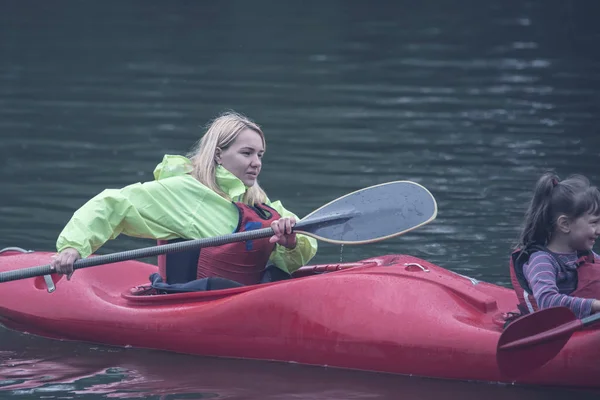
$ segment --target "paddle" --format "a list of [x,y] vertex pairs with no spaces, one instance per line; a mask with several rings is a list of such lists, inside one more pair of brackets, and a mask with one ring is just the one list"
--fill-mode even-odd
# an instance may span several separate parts
[[507,327],[500,337],[497,347],[497,363],[501,372],[508,377],[517,377],[541,367],[557,355],[568,341],[574,332],[592,324],[600,321],[600,314],[595,314],[580,320],[575,315],[568,307],[552,307],[529,314],[518,319]]
[[[408,181],[396,181],[369,187],[350,193],[331,202],[312,212],[295,225],[294,231],[326,242],[342,244],[359,244],[375,242],[403,234],[428,223],[435,219],[437,212],[437,205],[435,199],[427,189],[416,183]],[[73,269],[77,269],[176,252],[268,237],[274,234],[273,229],[269,227],[244,232],[144,248],[77,260]],[[0,273],[0,283],[38,276],[48,275],[55,272],[50,264]]]

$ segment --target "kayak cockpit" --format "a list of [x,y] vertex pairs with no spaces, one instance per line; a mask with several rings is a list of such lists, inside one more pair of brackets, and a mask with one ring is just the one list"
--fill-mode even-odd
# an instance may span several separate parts
[[[284,281],[279,281],[217,290],[201,291],[179,293],[159,294],[152,289],[150,285],[142,285],[126,290],[120,295],[129,302],[137,304],[142,304],[155,305],[161,303],[169,304],[176,303],[199,302],[205,302],[212,301],[234,296],[281,283]],[[371,267],[380,265],[383,263],[374,261],[365,261],[361,262],[313,265],[303,267],[291,274],[293,279],[297,279],[320,275],[328,273],[362,267]]]

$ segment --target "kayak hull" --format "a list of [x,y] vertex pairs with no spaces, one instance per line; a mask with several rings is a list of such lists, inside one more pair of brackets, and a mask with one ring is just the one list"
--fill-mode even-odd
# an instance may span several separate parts
[[[459,275],[418,258],[404,255],[386,255],[347,265],[304,267],[295,279],[268,284],[215,291],[166,295],[140,295],[139,285],[145,285],[156,266],[135,261],[129,261],[78,270],[69,283],[64,277],[53,275],[57,291],[48,294],[43,277],[30,278],[0,284],[0,323],[9,328],[47,337],[115,345],[157,349],[199,355],[270,360],[450,379],[596,388],[600,388],[600,331],[590,330],[575,333],[561,352],[543,367],[517,379],[511,379],[501,374],[496,363],[496,346],[502,330],[502,314],[515,309],[517,298],[512,290]],[[27,253],[7,252],[0,255],[0,272],[49,263],[51,253],[39,252]],[[322,274],[313,271],[338,270]]]

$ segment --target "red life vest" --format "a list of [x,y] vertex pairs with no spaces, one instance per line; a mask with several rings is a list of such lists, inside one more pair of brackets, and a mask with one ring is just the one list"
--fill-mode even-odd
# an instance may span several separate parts
[[[544,251],[553,256],[561,268],[565,268],[563,262],[552,254],[548,249],[541,246],[532,246],[524,250],[517,250],[512,253],[510,260],[510,273],[512,285],[515,290],[519,302],[518,307],[522,314],[527,314],[538,310],[538,306],[533,296],[531,288],[524,275],[523,270],[524,264],[528,262],[530,256],[537,251]],[[600,299],[600,264],[595,263],[595,258],[593,252],[582,252],[578,253],[577,268],[577,286],[575,290],[565,294],[575,297]]]
[[[275,246],[274,242],[269,244],[269,237],[242,242],[236,242],[214,247],[209,247],[188,252],[166,254],[158,257],[159,274],[168,283],[182,283],[196,279],[211,277],[219,277],[231,280],[246,285],[256,284],[260,282],[261,275]],[[235,204],[239,211],[239,218],[237,227],[234,233],[241,232],[269,227],[272,222],[281,218],[278,212],[265,204],[252,206],[237,201]],[[171,241],[159,240],[158,244],[164,244]]]

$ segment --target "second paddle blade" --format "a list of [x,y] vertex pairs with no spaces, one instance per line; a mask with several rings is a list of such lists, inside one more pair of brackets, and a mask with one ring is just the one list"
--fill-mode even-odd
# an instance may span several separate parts
[[554,307],[535,312],[522,317],[510,324],[502,334],[497,344],[497,363],[500,370],[503,375],[511,378],[515,378],[533,371],[541,367],[557,355],[570,338],[571,334],[562,335],[551,337],[544,341],[531,340],[531,344],[502,350],[502,346],[520,340],[529,338],[539,334],[543,334],[563,325],[572,323],[576,318],[572,311],[565,307]]
[[357,244],[373,242],[396,236],[428,223],[435,219],[437,212],[437,204],[431,193],[424,187],[416,183],[408,181],[396,181],[365,188],[348,194],[327,204],[308,215],[302,221],[308,222],[312,219],[338,214],[351,216],[339,223],[318,225],[308,228],[304,232],[327,242],[347,244]]

